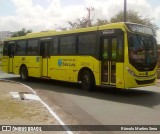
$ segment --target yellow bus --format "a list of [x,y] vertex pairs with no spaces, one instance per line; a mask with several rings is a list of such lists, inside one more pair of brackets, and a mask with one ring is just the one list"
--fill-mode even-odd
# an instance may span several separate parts
[[51,79],[70,82],[74,82],[81,83],[83,88],[89,90],[93,90],[95,86],[112,86],[117,88],[126,89],[144,86],[154,85],[156,83],[157,73],[156,75],[157,67],[157,45],[156,40],[154,37],[153,30],[148,27],[139,24],[131,23],[114,23],[101,26],[92,27],[79,29],[75,30],[61,31],[51,31],[36,33],[31,33],[24,36],[7,39],[4,43],[3,51],[2,68],[4,72],[16,74],[20,74],[20,77],[24,80],[28,80],[29,77],[34,77]]

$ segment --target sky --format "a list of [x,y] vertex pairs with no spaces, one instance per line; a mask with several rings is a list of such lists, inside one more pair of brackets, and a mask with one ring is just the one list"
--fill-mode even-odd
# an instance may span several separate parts
[[[120,11],[123,10],[123,6],[124,0],[0,0],[0,31],[10,31],[12,32],[17,31],[23,29],[21,28],[32,29],[34,33],[35,32],[58,29],[56,28],[60,27],[64,27],[68,26],[68,21],[73,21],[77,19],[78,18],[83,17],[87,15],[86,9],[84,8],[93,6],[95,10],[93,14],[95,20],[98,18],[104,19],[108,19],[115,15]],[[159,26],[159,30],[157,32],[157,40],[159,44],[160,42],[160,1],[158,0],[127,0],[127,9],[130,10],[134,10],[139,12],[142,17],[148,17],[153,18],[152,22],[158,26]]]

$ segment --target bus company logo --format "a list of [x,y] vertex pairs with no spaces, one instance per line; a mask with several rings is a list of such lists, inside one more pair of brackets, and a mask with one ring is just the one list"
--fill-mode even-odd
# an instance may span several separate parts
[[62,65],[62,59],[58,59],[58,66],[61,67]]

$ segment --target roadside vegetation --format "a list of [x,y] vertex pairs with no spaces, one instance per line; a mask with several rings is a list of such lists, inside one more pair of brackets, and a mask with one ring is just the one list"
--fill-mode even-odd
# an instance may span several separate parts
[[[101,18],[95,19],[95,12],[96,12],[94,8],[95,7],[88,7],[86,8],[87,12],[86,16],[82,17],[83,18],[78,18],[74,21],[68,21],[68,25],[70,26],[66,27],[58,27],[58,30],[63,30],[76,29],[89,27],[94,26],[98,26],[108,24],[110,23],[123,22],[124,15],[123,11],[121,11],[117,14],[113,16],[109,19],[104,19],[103,17],[103,19]],[[132,10],[128,10],[127,15],[127,22],[137,23],[142,24],[148,26],[152,28],[155,36],[156,36],[156,33],[159,28],[156,24],[153,23],[154,18],[146,17],[142,17],[142,16],[139,12]]]
[[[123,22],[124,15],[123,11],[121,11],[115,15],[113,16],[109,19],[101,18],[97,18],[96,20],[95,15],[96,11],[94,7],[88,7],[84,9],[87,11],[87,15],[81,18],[75,18],[75,20],[73,21],[68,21],[66,20],[68,24],[68,27],[59,26],[55,29],[58,30],[69,30],[83,28],[95,26],[99,26],[111,23],[122,22]],[[154,32],[154,33],[156,37],[156,33],[159,28],[156,24],[153,23],[154,18],[147,17],[143,17],[139,12],[132,10],[128,10],[127,13],[127,22],[137,23],[141,24],[146,25],[152,28]],[[29,33],[32,33],[32,30],[30,29],[22,28],[22,29],[13,33],[12,37],[23,36],[24,36]]]
[[0,68],[1,70],[1,66],[2,56],[2,49],[0,45]]

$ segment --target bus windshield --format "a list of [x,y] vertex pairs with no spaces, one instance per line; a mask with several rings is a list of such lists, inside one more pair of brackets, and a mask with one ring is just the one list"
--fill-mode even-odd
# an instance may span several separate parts
[[138,34],[131,34],[128,36],[129,48],[129,60],[134,63],[141,65],[143,65],[147,66],[152,65],[152,64],[157,62],[157,47],[155,38],[152,36],[146,36]]

